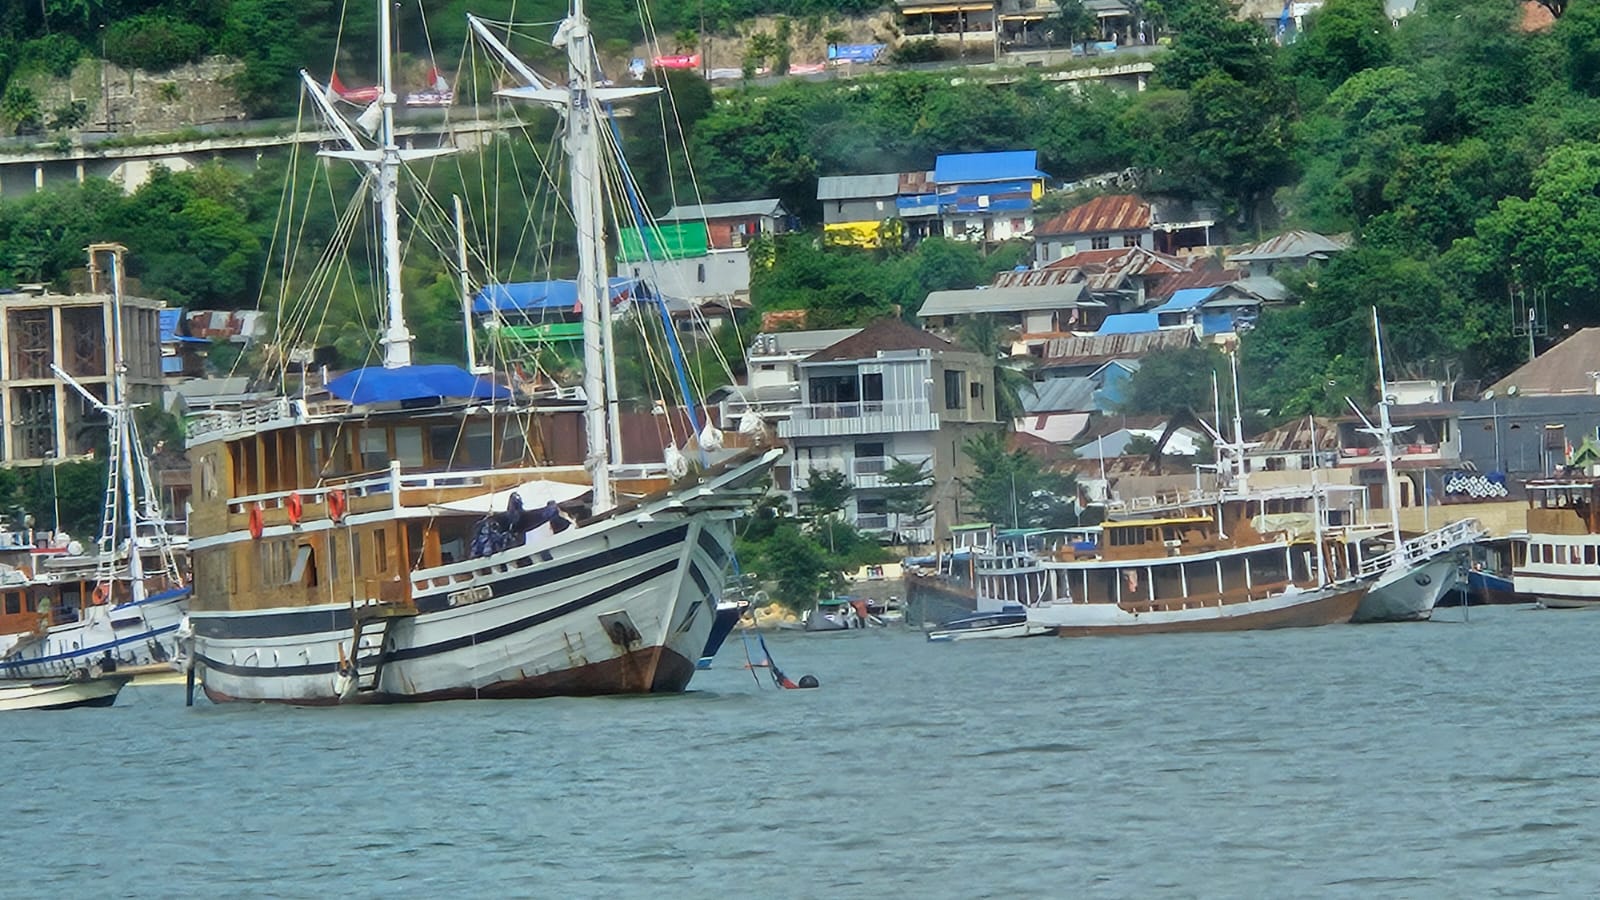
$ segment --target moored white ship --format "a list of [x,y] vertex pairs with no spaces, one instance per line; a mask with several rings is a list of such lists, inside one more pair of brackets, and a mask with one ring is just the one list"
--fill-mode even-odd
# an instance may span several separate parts
[[1589,477],[1577,476],[1530,481],[1525,487],[1529,495],[1526,530],[1512,537],[1513,584],[1516,594],[1529,596],[1543,607],[1561,609],[1600,608],[1600,520],[1600,511],[1595,505],[1597,480]]

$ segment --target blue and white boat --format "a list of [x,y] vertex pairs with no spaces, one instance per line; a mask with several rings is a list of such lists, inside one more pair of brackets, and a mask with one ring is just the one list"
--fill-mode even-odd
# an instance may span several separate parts
[[946,642],[985,638],[1015,638],[1048,634],[1050,629],[1039,626],[1029,626],[1026,608],[1015,606],[1001,610],[984,612],[952,621],[929,631],[926,638],[931,642]]
[[35,679],[69,675],[92,668],[173,667],[179,652],[178,631],[187,611],[191,591],[177,561],[175,539],[168,532],[134,418],[135,403],[130,401],[121,310],[123,246],[99,243],[88,247],[91,273],[106,263],[112,304],[111,354],[114,364],[109,396],[104,403],[55,363],[51,369],[88,404],[106,415],[110,427],[106,495],[99,536],[91,552],[73,544],[65,557],[41,558],[37,571],[27,573],[12,568],[0,582],[4,603],[4,633],[0,633],[0,679]]

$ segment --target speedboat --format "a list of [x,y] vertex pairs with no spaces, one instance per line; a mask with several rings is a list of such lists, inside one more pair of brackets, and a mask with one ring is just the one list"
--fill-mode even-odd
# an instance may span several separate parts
[[94,676],[84,673],[73,677],[33,681],[9,680],[0,681],[0,711],[67,709],[81,707],[105,707],[113,705],[121,689],[132,679],[133,675],[119,673]]
[[943,642],[985,638],[1010,638],[1042,635],[1050,632],[1046,628],[1029,626],[1027,611],[1019,606],[1002,610],[985,612],[951,621],[928,632],[927,639],[931,642]]

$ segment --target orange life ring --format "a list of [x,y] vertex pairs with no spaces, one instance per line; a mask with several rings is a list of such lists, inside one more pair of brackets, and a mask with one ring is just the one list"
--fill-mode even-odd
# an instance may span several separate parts
[[107,584],[101,583],[96,585],[92,593],[92,601],[94,605],[104,605],[109,596],[109,589]]
[[298,525],[301,521],[303,516],[303,501],[298,493],[290,493],[286,499],[286,507],[289,521],[292,524]]
[[344,490],[337,489],[327,492],[326,501],[329,517],[335,522],[339,522],[343,520],[346,508],[346,498]]
[[260,539],[264,532],[264,513],[261,505],[258,501],[250,510],[248,523],[250,535],[255,539]]

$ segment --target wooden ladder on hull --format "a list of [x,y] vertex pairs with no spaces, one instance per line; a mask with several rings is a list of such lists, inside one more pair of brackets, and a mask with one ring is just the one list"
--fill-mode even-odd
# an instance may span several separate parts
[[[353,612],[353,636],[348,666],[357,693],[370,693],[377,690],[381,682],[381,675],[391,647],[388,636],[391,624],[399,620],[413,618],[419,614],[415,605],[409,602],[377,602],[356,607]],[[376,632],[378,639],[376,655],[363,660],[361,649],[362,637]]]

